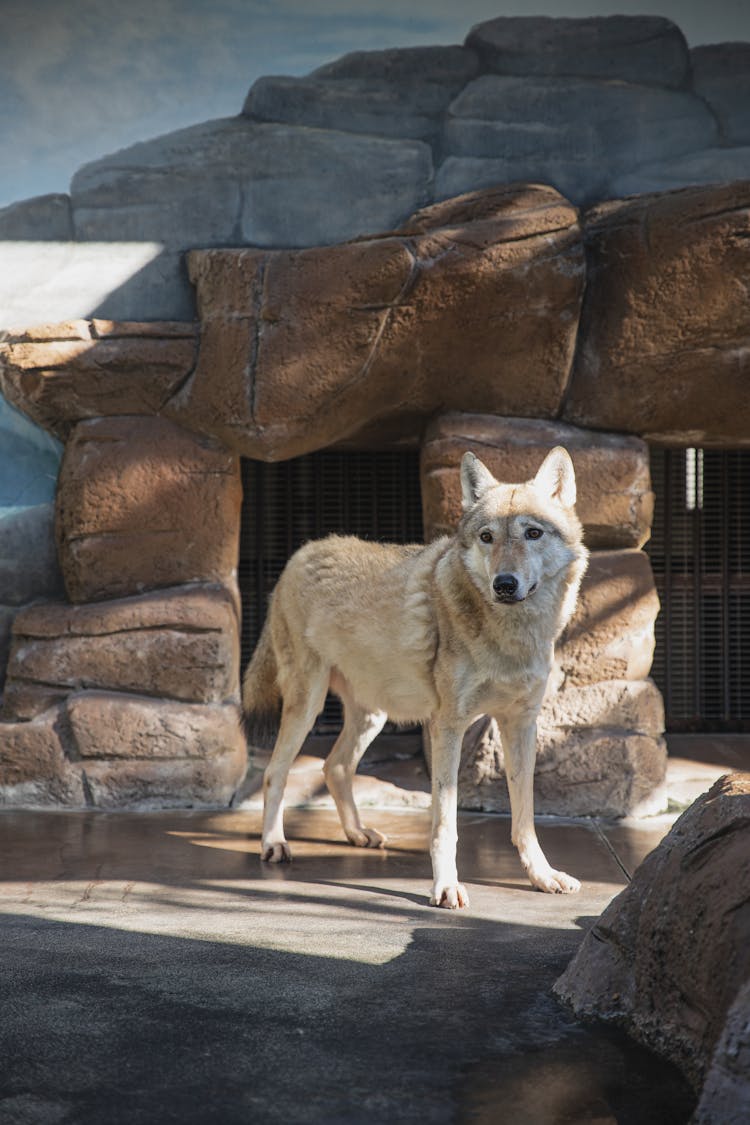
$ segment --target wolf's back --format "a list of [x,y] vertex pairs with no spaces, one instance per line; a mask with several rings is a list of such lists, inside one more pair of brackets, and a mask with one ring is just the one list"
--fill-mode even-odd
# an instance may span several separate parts
[[278,669],[271,636],[268,617],[250,662],[243,676],[242,691],[242,700],[244,716],[244,727],[248,745],[260,748],[273,747],[278,729],[281,709],[281,694],[278,682]]

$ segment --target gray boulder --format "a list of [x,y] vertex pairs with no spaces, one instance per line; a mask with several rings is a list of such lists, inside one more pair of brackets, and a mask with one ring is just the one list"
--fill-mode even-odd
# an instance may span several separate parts
[[683,34],[677,26],[667,19],[649,16],[611,16],[577,19],[538,17],[501,17],[475,26],[467,36],[466,45],[475,50],[486,68],[500,74],[523,75],[578,75],[673,87],[683,87],[688,77],[688,50]]
[[640,166],[613,177],[603,197],[615,199],[637,194],[671,191],[685,187],[728,183],[750,179],[750,145],[736,148],[710,148],[669,160],[662,160]]
[[[495,160],[503,163],[480,170],[503,180],[530,180],[549,182],[576,204],[596,199],[609,177],[657,159],[661,160],[708,147],[717,141],[717,122],[702,100],[689,93],[587,78],[522,78],[485,75],[470,83],[451,105],[443,133],[442,150],[447,158]],[[473,174],[472,165],[450,166],[439,180],[439,191],[464,190],[459,178]]]
[[323,80],[315,78],[263,77],[251,87],[242,112],[254,121],[275,122],[391,137],[401,137],[430,140],[439,132],[442,116],[453,96],[451,89],[433,82],[413,82],[407,85],[393,85],[386,80],[370,79],[355,79]]
[[426,46],[417,47],[351,52],[314,70],[310,77],[337,80],[344,79],[377,80],[397,87],[402,84],[422,83],[437,84],[456,93],[479,72],[480,66],[477,54],[469,48],[460,46]]
[[750,43],[734,43],[730,42],[704,46],[693,49],[690,54],[693,74],[693,87],[696,93],[705,99],[718,118],[723,139],[727,144],[742,145],[750,144]]
[[605,168],[562,158],[493,159],[477,157],[459,157],[451,156],[446,158],[437,170],[434,190],[436,202],[467,192],[516,182],[541,183],[550,185],[572,202],[578,205],[601,198],[607,183]]
[[24,200],[10,205],[0,210],[0,240],[66,241],[73,238],[73,233],[69,197],[64,194],[48,194]]

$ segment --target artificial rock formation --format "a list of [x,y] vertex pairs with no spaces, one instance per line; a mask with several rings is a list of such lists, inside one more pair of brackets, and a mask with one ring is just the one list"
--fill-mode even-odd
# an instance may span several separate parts
[[522,185],[470,195],[417,213],[394,234],[328,248],[296,252],[196,251],[189,258],[203,322],[197,369],[164,412],[190,428],[208,427],[241,455],[273,460],[294,456],[352,436],[367,423],[408,416],[412,430],[440,404],[510,414],[546,415],[558,411],[568,379],[583,284],[582,259],[575,212],[553,189]]
[[642,863],[628,886],[608,907],[590,931],[570,965],[555,986],[555,991],[580,1017],[601,1019],[621,1025],[635,1038],[675,1062],[698,1091],[710,1073],[696,1118],[700,1122],[741,1121],[735,1095],[749,1108],[747,1076],[736,1065],[747,1052],[747,982],[750,976],[750,865],[747,860],[750,843],[750,775],[737,773],[722,778],[683,814],[663,841]]
[[563,416],[577,425],[641,434],[648,440],[689,445],[745,445],[748,440],[747,420],[750,412],[750,322],[745,289],[736,282],[750,270],[750,184],[746,182],[711,188],[693,189],[602,204],[584,216],[588,279],[573,377]]

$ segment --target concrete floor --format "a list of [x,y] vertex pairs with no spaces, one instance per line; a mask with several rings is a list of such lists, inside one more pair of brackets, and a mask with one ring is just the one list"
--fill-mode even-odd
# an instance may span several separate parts
[[288,867],[259,864],[259,811],[139,813],[0,811],[0,1121],[5,1125],[48,1123],[324,1123],[458,1122],[559,1125],[583,1122],[674,1125],[689,1119],[691,1097],[675,1073],[615,1034],[577,1025],[552,997],[550,987],[577,948],[585,928],[626,882],[627,875],[667,830],[669,819],[638,824],[542,821],[539,835],[551,861],[584,881],[580,895],[552,897],[533,891],[521,876],[505,817],[465,814],[460,817],[460,870],[471,896],[471,909],[455,913],[429,908],[428,811],[413,809],[368,811],[368,821],[390,836],[386,851],[357,851],[344,842],[335,814],[328,810],[290,810],[287,823],[296,858]]

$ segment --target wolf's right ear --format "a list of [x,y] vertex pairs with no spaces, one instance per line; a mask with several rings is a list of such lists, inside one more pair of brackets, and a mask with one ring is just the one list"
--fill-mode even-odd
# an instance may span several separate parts
[[468,451],[463,456],[461,463],[461,478],[463,511],[466,511],[473,507],[484,492],[499,483],[480,460],[472,452]]

